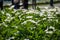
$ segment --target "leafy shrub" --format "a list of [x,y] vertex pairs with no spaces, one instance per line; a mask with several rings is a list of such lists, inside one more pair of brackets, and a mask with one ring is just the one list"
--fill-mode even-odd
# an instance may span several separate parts
[[46,9],[40,9],[39,11],[39,7],[37,10],[33,10],[32,8],[32,10],[28,10],[22,9],[16,10],[7,8],[2,11],[0,11],[0,40],[60,40],[60,17],[59,10],[56,10],[59,8],[50,9],[48,9],[44,8]]

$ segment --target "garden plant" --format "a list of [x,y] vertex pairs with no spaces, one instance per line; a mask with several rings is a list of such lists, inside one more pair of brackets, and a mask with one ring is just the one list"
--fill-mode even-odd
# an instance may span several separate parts
[[0,40],[60,40],[60,12],[58,7],[56,8],[50,9],[46,8],[42,9],[38,7],[37,6],[36,10],[32,9],[27,9],[29,10],[23,9],[19,9],[17,10],[6,8],[1,11],[0,12]]

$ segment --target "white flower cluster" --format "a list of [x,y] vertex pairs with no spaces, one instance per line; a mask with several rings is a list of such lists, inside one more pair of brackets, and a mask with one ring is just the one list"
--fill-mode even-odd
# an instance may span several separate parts
[[[46,33],[51,34],[57,30],[53,27],[51,25],[49,28],[48,26],[46,30],[45,31]],[[49,31],[49,29],[50,29],[50,30]]]
[[20,32],[18,31],[13,34],[16,35]]
[[10,38],[5,40],[10,40],[16,38],[14,37],[8,37]]
[[28,39],[23,39],[26,40],[30,40]]
[[29,21],[36,24],[38,23],[33,20],[27,20],[22,23],[20,24],[25,24]]
[[6,27],[8,27],[8,26],[4,21],[3,23],[0,24],[3,25]]
[[33,16],[28,16],[25,18],[33,18]]
[[30,28],[31,30],[36,29],[36,27],[32,27]]

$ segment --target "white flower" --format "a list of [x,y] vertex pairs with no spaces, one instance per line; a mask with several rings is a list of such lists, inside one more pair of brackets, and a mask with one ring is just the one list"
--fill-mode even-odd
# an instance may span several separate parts
[[43,20],[46,20],[46,18],[43,18]]
[[54,18],[56,17],[50,16],[48,16],[49,19]]
[[9,22],[16,17],[8,17],[4,20],[8,22]]
[[29,21],[36,24],[39,23],[33,20],[27,20],[23,22],[20,24],[25,24]]
[[23,12],[27,12],[27,10],[26,9],[22,9]]
[[36,28],[37,27],[31,27],[30,29],[32,30]]
[[25,18],[32,18],[34,16],[28,16]]
[[9,39],[14,39],[16,37],[12,37]]
[[48,7],[43,7],[46,9],[48,9]]
[[48,16],[52,16],[50,11],[47,15]]
[[2,14],[6,13],[3,11],[2,11],[1,10]]
[[15,8],[14,7],[14,5],[12,5],[9,9]]
[[12,17],[11,16],[9,13],[6,13],[6,16]]
[[16,35],[20,32],[18,31],[13,34]]
[[55,30],[55,28],[51,26],[48,28],[53,29],[54,32]]
[[9,37],[11,38],[5,40],[10,40],[16,38],[14,37]]
[[20,24],[26,24],[28,22],[26,21],[25,21]]
[[47,31],[49,32],[45,32],[51,34],[54,32],[52,31]]
[[23,39],[26,40],[30,40],[28,39]]
[[56,9],[50,9],[47,11],[54,11],[55,13]]
[[31,22],[33,23],[37,23],[33,20],[26,20]]
[[56,12],[56,14],[60,14],[60,12]]
[[[51,34],[56,31],[54,27],[50,26],[51,27],[47,27],[47,29],[45,31],[46,33]],[[53,30],[48,30],[51,29]]]
[[25,13],[27,14],[35,13],[35,10],[29,10],[29,11]]
[[4,23],[6,22],[3,22],[2,25],[5,25],[3,26],[7,27],[9,26]]
[[40,12],[40,16],[43,16],[44,14],[44,12]]
[[18,11],[19,10],[13,9],[15,10],[11,13],[14,13]]
[[20,24],[25,24],[29,21],[36,24],[38,23],[33,20],[27,20],[25,21]]
[[40,10],[43,12],[47,11],[43,9],[44,10]]
[[19,31],[16,32],[19,33]]
[[59,9],[59,7],[55,7],[56,10],[56,8]]
[[58,23],[58,19],[56,19],[57,24]]
[[17,26],[11,26],[17,29],[19,27]]
[[20,14],[18,11],[15,15],[16,15],[16,16]]

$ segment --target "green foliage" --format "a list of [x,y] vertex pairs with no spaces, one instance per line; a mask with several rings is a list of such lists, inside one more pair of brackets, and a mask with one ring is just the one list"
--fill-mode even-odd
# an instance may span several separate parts
[[[47,10],[45,9],[45,11],[43,11],[42,9],[38,8],[36,10],[25,10],[25,9],[22,9],[22,10],[14,10],[14,9],[8,9],[8,8],[4,9],[3,11],[0,11],[0,40],[60,40],[60,14],[56,14],[58,12],[53,10],[53,9],[51,9],[52,11],[49,11],[50,9]],[[59,10],[58,13],[59,13]],[[57,10],[55,9],[55,10]]]

